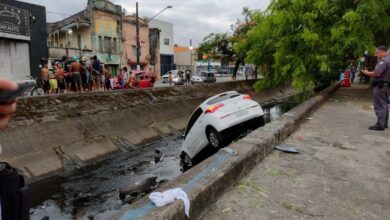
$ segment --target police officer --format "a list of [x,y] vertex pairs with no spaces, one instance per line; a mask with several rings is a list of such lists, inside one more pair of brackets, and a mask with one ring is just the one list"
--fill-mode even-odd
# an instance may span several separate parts
[[390,57],[388,54],[388,48],[384,46],[380,46],[376,48],[376,55],[378,59],[377,63],[375,67],[374,71],[371,72],[367,70],[362,71],[364,74],[373,78],[372,83],[373,87],[374,99],[374,108],[377,118],[377,123],[373,126],[369,127],[370,130],[378,130],[382,131],[386,128],[388,128],[389,110],[389,103],[390,81]]

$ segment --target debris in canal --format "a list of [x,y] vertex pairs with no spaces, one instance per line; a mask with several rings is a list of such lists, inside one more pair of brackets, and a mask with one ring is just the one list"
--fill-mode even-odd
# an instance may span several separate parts
[[130,201],[128,197],[139,197],[140,195],[149,193],[157,184],[156,179],[157,181],[157,176],[155,175],[146,175],[139,180],[134,183],[119,190],[119,197],[122,201],[126,201],[129,202],[134,200],[130,198]]

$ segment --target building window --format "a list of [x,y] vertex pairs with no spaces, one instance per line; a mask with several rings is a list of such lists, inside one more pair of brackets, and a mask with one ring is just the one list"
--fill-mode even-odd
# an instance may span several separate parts
[[113,46],[112,50],[113,52],[117,52],[117,39],[115,38],[113,38],[113,43],[112,48]]
[[98,47],[99,51],[103,51],[103,41],[101,36],[98,37],[98,42],[99,46]]
[[104,37],[104,52],[112,52],[112,46],[111,37]]
[[169,38],[164,38],[164,45],[168,45],[169,47],[170,41],[169,43]]

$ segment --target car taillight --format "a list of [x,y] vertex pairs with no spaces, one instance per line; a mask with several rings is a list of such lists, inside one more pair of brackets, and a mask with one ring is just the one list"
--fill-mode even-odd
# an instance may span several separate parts
[[245,95],[244,94],[243,99],[250,100],[253,98],[249,95]]
[[210,106],[206,109],[205,114],[208,113],[213,113],[224,106],[224,104],[220,103],[215,105]]

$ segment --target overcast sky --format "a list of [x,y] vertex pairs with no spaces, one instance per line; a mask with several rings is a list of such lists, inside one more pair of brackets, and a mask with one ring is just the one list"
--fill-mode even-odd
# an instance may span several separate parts
[[[173,23],[175,35],[175,43],[188,47],[191,38],[195,46],[201,42],[204,37],[210,33],[218,33],[230,31],[230,25],[234,23],[241,15],[242,8],[246,6],[252,9],[265,9],[268,5],[270,0],[139,0],[139,9],[140,17],[151,17],[167,6],[172,4],[173,8],[167,10],[156,18]],[[46,6],[48,22],[58,21],[65,18],[70,15],[85,9],[87,0],[20,0],[27,2]],[[122,5],[129,14],[135,13],[135,5],[136,1],[132,0],[111,0],[113,3]]]

